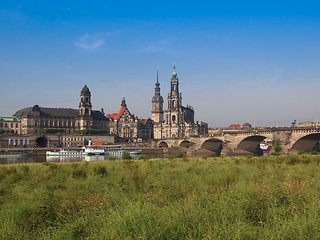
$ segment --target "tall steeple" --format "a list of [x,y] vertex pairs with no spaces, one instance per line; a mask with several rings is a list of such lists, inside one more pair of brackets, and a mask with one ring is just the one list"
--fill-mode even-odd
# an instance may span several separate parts
[[182,97],[180,93],[179,92],[179,84],[177,75],[175,67],[175,63],[174,65],[174,69],[172,75],[172,77],[170,82],[171,88],[170,92],[168,95],[168,110],[166,110],[166,122],[170,127],[167,137],[180,137],[182,136],[180,130],[174,131],[172,130],[175,129],[180,129],[182,123],[183,124],[184,123],[182,105]]
[[152,121],[153,119],[155,123],[162,123],[163,121],[163,99],[161,95],[160,94],[160,84],[158,78],[158,66],[157,69],[157,80],[155,84],[155,94],[153,98],[152,99]]
[[171,84],[171,89],[168,98],[168,109],[173,109],[180,108],[181,106],[181,96],[179,93],[179,83],[175,67],[175,63],[174,66],[174,70],[172,74],[172,76],[170,84]]

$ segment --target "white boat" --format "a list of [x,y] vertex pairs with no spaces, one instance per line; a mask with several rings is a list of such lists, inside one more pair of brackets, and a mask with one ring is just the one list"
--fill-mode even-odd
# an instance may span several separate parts
[[109,155],[116,156],[122,156],[124,152],[128,152],[131,155],[136,155],[141,154],[141,150],[133,149],[126,148],[128,149],[123,148],[121,145],[105,145],[104,147],[105,153],[106,151]]
[[104,151],[111,156],[122,156],[122,155],[124,152],[124,148],[120,145],[104,145],[103,148],[104,146]]
[[84,150],[85,154],[89,156],[96,155],[105,155],[106,153],[103,147],[103,145],[99,146],[88,146],[90,145],[86,146],[85,145]]
[[263,143],[260,144],[260,149],[264,151],[270,151],[271,150],[271,146],[267,144]]
[[92,143],[90,139],[88,145],[83,147],[82,149],[84,149],[85,154],[89,156],[98,155],[107,155],[107,154],[104,149],[104,145],[100,144],[102,145],[92,145]]
[[54,152],[56,151],[46,151],[46,156],[81,156],[85,155],[85,151],[84,153],[83,149],[75,150],[71,150],[59,149],[61,150]]
[[117,157],[121,157],[122,156],[124,152],[128,152],[131,155],[137,155],[141,153],[141,150],[133,149],[125,149],[120,145],[102,145],[93,144],[93,146],[90,139],[89,141],[89,145],[85,146],[80,149],[76,149],[68,150],[61,149],[58,151],[46,151],[46,156],[86,156],[105,155],[109,155]]

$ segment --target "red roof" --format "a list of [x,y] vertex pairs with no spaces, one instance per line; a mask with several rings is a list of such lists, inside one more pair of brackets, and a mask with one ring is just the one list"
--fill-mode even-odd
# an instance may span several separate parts
[[[143,124],[144,125],[146,125],[149,119],[141,119],[143,118],[139,119],[139,122]],[[154,122],[152,119],[151,121],[152,125]]]
[[239,124],[232,124],[227,128],[241,128],[243,127]]
[[111,114],[107,114],[106,116],[107,118],[110,117],[114,120],[112,121],[117,120],[119,120],[122,115],[124,112],[126,108],[125,107],[121,107],[119,111],[118,112],[118,113]]

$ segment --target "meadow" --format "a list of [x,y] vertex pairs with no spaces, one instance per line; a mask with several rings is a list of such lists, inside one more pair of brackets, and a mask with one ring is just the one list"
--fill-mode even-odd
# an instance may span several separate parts
[[0,166],[0,239],[212,239],[320,239],[320,174],[320,155],[298,155],[296,156],[240,157],[211,158],[193,159],[184,157],[178,158],[147,160],[126,160],[73,163],[49,163],[22,165],[10,165]]

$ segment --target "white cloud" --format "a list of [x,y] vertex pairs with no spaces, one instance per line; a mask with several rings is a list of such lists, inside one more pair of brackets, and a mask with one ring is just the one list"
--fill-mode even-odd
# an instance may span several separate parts
[[94,50],[99,48],[105,44],[104,40],[103,39],[98,37],[99,36],[85,34],[85,35],[81,37],[75,42],[75,46],[76,46],[83,49],[88,50]]

